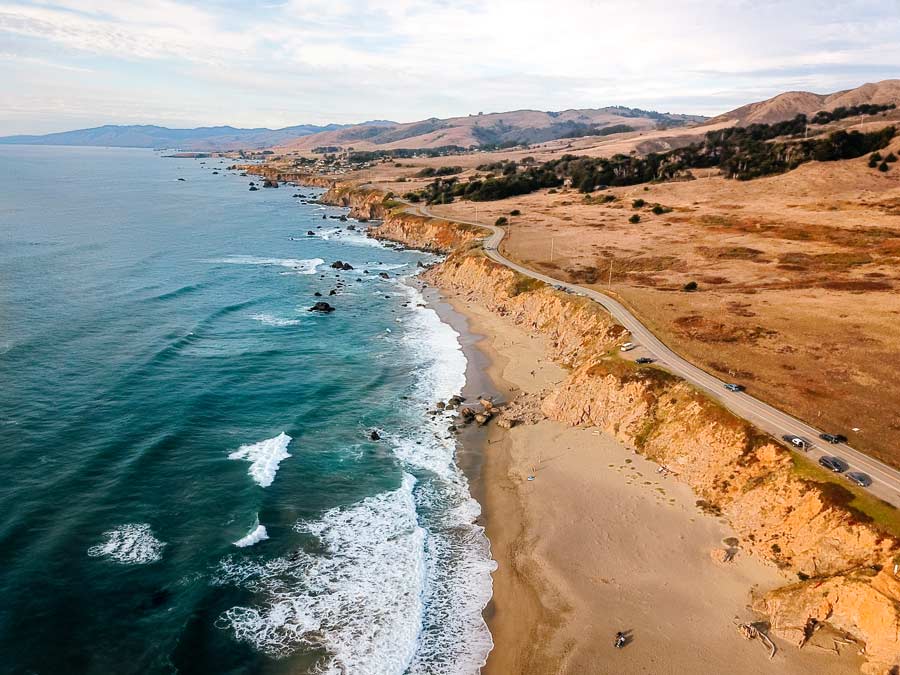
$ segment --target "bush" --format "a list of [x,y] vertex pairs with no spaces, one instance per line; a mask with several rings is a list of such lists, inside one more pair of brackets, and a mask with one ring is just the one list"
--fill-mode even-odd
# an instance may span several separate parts
[[683,286],[682,290],[685,292],[693,292],[698,290],[698,285],[696,281],[691,281]]
[[662,215],[668,213],[672,211],[672,209],[668,207],[665,207],[659,204],[653,205],[652,212],[656,215]]
[[409,192],[404,195],[404,199],[410,202],[414,203],[418,203],[422,200],[419,194],[415,192]]
[[884,161],[889,163],[893,163],[897,161],[897,159],[896,155],[892,152],[885,157]]
[[883,159],[882,155],[878,152],[876,151],[870,156],[870,160],[873,161],[878,162],[882,160]]
[[876,168],[878,165],[878,160],[877,160],[873,157],[869,159],[868,166],[870,168]]
[[639,223],[641,218],[638,214],[634,214],[630,217],[628,222],[634,224]]
[[502,226],[508,224],[508,219],[502,216],[497,218],[495,222],[495,226]]
[[632,204],[633,208],[642,208],[646,203],[644,199],[637,199],[633,200]]
[[887,172],[890,168],[887,162],[883,162],[878,166],[878,170],[882,172]]
[[511,210],[509,215],[514,216],[519,216],[521,215],[521,211],[518,209],[515,209]]

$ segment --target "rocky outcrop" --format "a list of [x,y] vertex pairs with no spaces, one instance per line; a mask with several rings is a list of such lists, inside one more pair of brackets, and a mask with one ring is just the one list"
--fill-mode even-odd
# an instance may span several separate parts
[[572,369],[564,382],[543,400],[542,409],[547,416],[570,424],[598,426],[662,465],[694,489],[701,507],[728,518],[740,538],[741,548],[799,576],[800,582],[759,597],[755,606],[770,615],[775,634],[798,643],[810,622],[826,622],[866,643],[866,673],[881,675],[900,665],[900,578],[892,570],[899,543],[869,523],[848,505],[849,492],[805,479],[795,470],[791,453],[678,378],[656,368],[641,368],[617,358],[615,349],[624,331],[598,305],[520,276],[473,251],[457,252],[425,275],[433,284],[462,293],[523,327],[546,336],[551,358]]

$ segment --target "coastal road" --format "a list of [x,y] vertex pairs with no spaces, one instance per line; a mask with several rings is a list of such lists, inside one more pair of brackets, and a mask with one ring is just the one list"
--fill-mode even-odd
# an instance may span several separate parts
[[744,392],[730,392],[724,388],[725,382],[695,366],[671,350],[618,301],[597,291],[556,279],[513,262],[500,253],[499,248],[506,233],[502,227],[471,221],[460,220],[432,214],[426,206],[411,205],[413,211],[422,215],[479,227],[492,232],[483,244],[486,255],[496,262],[524,275],[598,302],[620,323],[629,331],[631,341],[639,345],[655,362],[702,390],[737,415],[779,439],[786,434],[800,436],[814,444],[805,454],[814,461],[825,455],[839,457],[849,465],[849,470],[863,472],[871,478],[872,483],[867,489],[870,493],[900,509],[900,471],[864,454],[844,443],[831,444],[819,439],[820,430]]

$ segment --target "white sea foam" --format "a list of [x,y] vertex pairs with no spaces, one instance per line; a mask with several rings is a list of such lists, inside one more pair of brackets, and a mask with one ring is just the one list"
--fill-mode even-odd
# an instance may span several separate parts
[[426,545],[427,581],[424,595],[423,630],[420,636],[416,656],[408,669],[410,673],[476,674],[484,664],[493,644],[482,614],[492,595],[491,572],[496,568],[483,529],[474,522],[481,513],[480,505],[471,497],[466,477],[455,463],[456,440],[446,428],[456,413],[451,411],[432,416],[427,414],[437,400],[445,400],[461,392],[465,382],[466,359],[455,330],[443,321],[432,308],[424,307],[425,300],[419,290],[399,281],[397,286],[409,295],[411,311],[405,318],[402,340],[417,365],[411,412],[419,408],[407,427],[387,436],[395,454],[409,466],[430,471],[435,477],[423,480],[416,492],[416,504],[420,513],[426,513]]
[[125,524],[103,533],[105,540],[101,543],[89,548],[87,552],[90,557],[107,557],[123,564],[146,564],[159,561],[162,557],[162,550],[167,544],[158,540],[153,534],[149,524]]
[[266,313],[259,313],[251,316],[251,318],[264,324],[270,326],[281,327],[299,325],[301,321],[298,319],[290,319],[279,317]]
[[317,266],[323,264],[324,260],[320,258],[306,259],[278,258],[271,258],[242,255],[233,255],[225,258],[208,261],[215,263],[246,265],[259,265],[278,266],[291,269],[295,274],[310,275],[315,274]]
[[254,529],[253,527],[247,535],[232,543],[236,546],[242,548],[252,546],[259,542],[269,538],[265,526],[261,525],[257,516]]
[[403,674],[414,660],[421,624],[425,569],[424,531],[418,524],[413,495],[414,477],[404,474],[400,489],[370,497],[348,507],[328,510],[316,521],[297,523],[295,530],[316,536],[324,550],[313,554],[300,549],[288,557],[261,563],[230,558],[223,561],[214,582],[241,585],[259,597],[259,604],[228,609],[216,622],[219,627],[230,629],[237,638],[276,658],[301,650],[322,649],[327,655],[315,672],[333,675],[342,673]]
[[362,232],[358,230],[354,231],[338,228],[330,228],[317,231],[316,235],[320,238],[327,241],[332,240],[357,246],[380,248],[385,248],[383,244],[378,240],[367,236],[364,231]]
[[291,456],[286,450],[292,438],[283,432],[277,436],[254,444],[243,445],[237,450],[229,454],[228,458],[234,460],[245,460],[252,463],[247,473],[262,487],[268,487],[273,481],[281,461]]

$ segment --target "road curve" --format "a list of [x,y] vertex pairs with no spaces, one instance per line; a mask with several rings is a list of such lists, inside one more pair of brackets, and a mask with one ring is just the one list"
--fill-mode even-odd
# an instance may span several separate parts
[[743,392],[730,392],[724,388],[725,382],[695,366],[671,350],[618,301],[597,291],[559,280],[520,265],[504,257],[498,250],[505,233],[504,228],[483,223],[449,218],[432,214],[426,206],[411,205],[413,210],[425,216],[479,227],[490,231],[491,235],[483,242],[485,254],[496,262],[524,275],[596,301],[630,332],[632,341],[640,345],[657,363],[702,390],[737,415],[777,438],[789,434],[804,437],[814,445],[806,454],[815,460],[824,455],[836,456],[848,462],[851,471],[862,471],[871,477],[873,483],[867,488],[870,493],[900,509],[900,471],[866,455],[846,444],[830,444],[818,439],[821,431],[786,413]]

